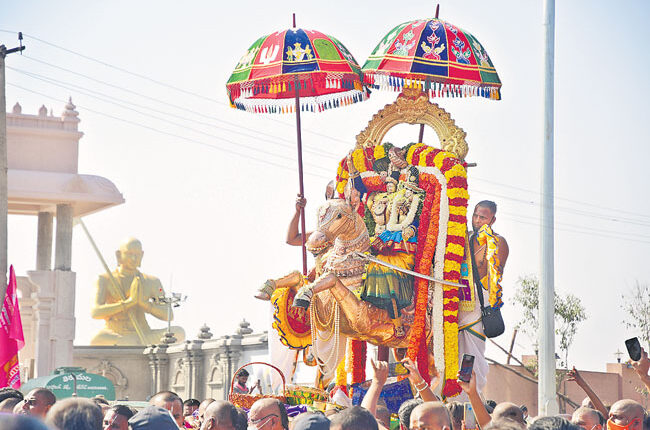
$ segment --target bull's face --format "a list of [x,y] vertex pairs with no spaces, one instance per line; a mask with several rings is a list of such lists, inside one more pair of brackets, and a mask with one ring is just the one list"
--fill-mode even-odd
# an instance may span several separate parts
[[357,215],[350,204],[341,199],[330,199],[318,209],[318,227],[316,231],[311,234],[307,243],[307,247],[313,252],[317,250],[320,252],[334,242],[335,239],[340,236],[345,236],[354,232]]

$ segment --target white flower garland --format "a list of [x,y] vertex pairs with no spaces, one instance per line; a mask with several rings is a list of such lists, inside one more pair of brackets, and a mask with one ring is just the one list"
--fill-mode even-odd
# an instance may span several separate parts
[[[447,181],[443,174],[435,166],[419,167],[419,171],[434,175],[441,186],[440,191],[440,207],[438,235],[433,267],[433,276],[438,279],[443,279],[444,275],[444,262],[446,246],[447,231],[447,227],[449,219],[449,201],[447,195]],[[444,375],[445,360],[444,349],[444,343],[443,286],[439,284],[431,282],[432,286],[429,292],[429,304],[432,308],[431,327],[433,338],[433,354],[436,368],[441,375]]]
[[397,208],[397,204],[400,199],[405,196],[407,190],[403,189],[396,193],[392,200],[391,211],[389,221],[386,226],[386,229],[390,231],[401,231],[412,224],[415,218],[419,204],[420,198],[417,193],[413,193],[413,200],[409,209],[409,211],[405,219],[401,223],[397,223],[398,212]]

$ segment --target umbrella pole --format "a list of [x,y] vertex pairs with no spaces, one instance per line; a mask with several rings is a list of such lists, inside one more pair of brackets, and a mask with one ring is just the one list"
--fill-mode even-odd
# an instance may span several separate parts
[[[295,102],[296,122],[298,161],[299,183],[299,194],[301,198],[304,198],[303,167],[302,156],[301,122],[300,111],[299,84],[299,80],[297,74],[294,77]],[[304,206],[302,207],[300,213],[300,229],[302,241],[302,251],[303,275],[307,275],[307,258],[306,245],[305,216]]]
[[[421,123],[423,124],[420,124],[420,129],[419,134],[418,143],[423,143],[424,132],[425,124]],[[425,81],[424,90],[428,97],[429,94],[430,84],[428,76]],[[439,6],[439,4],[436,9],[436,19],[438,15]]]

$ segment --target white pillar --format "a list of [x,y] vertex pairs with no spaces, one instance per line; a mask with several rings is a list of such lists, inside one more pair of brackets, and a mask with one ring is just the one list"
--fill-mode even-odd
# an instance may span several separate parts
[[51,213],[47,212],[38,212],[38,219],[37,242],[37,247],[36,270],[51,270],[52,250],[53,228],[53,217]]
[[67,271],[71,271],[71,259],[72,255],[71,251],[72,245],[73,217],[73,207],[69,204],[57,204],[56,209],[56,217],[57,221],[56,226],[55,263],[55,270]]
[[538,415],[554,415],[558,413],[558,404],[556,399],[555,366],[554,305],[554,36],[555,4],[554,0],[544,0],[544,20],[545,38],[544,61],[544,135],[541,196],[541,240],[539,300],[539,360]]
[[36,376],[43,376],[48,375],[57,367],[73,365],[73,343],[75,335],[75,294],[76,274],[70,271],[50,270],[30,271],[28,275],[31,282],[38,286],[38,292],[33,296],[36,300],[34,308],[36,323],[35,338],[35,358]]

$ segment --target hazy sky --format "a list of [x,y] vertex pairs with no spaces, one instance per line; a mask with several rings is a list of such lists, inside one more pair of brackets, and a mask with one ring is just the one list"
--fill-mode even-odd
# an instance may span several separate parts
[[[26,54],[9,56],[7,75],[7,108],[19,100],[25,113],[35,114],[42,103],[59,115],[69,95],[77,106],[84,136],[80,144],[79,172],[107,177],[121,190],[127,203],[84,219],[110,265],[115,267],[114,251],[123,237],[135,236],[142,240],[145,251],[142,271],[159,277],[166,286],[189,296],[175,318],[192,337],[205,322],[216,335],[231,334],[243,317],[258,331],[268,329],[269,305],[253,299],[253,291],[265,280],[300,268],[300,250],[284,244],[286,228],[293,211],[297,183],[294,116],[257,116],[228,108],[225,83],[238,60],[259,36],[291,26],[291,13],[296,11],[299,27],[318,30],[339,38],[362,64],[383,35],[400,22],[434,16],[435,2],[412,1],[398,8],[393,1],[342,2],[90,1],[23,1],[4,4],[0,29],[25,33]],[[650,282],[650,214],[647,123],[650,117],[648,68],[650,56],[642,43],[650,38],[650,6],[645,1],[573,1],[556,3],[556,290],[580,296],[590,318],[580,326],[568,360],[579,367],[602,371],[633,332],[624,329],[621,295],[637,281]],[[542,1],[441,1],[440,17],[474,34],[487,50],[503,83],[502,102],[477,99],[442,99],[438,101],[466,132],[470,150],[466,160],[479,163],[469,171],[470,211],[478,200],[494,199],[499,205],[495,229],[508,239],[511,252],[503,280],[507,331],[498,341],[506,346],[520,314],[511,303],[519,276],[539,273],[539,196],[542,110]],[[352,148],[356,137],[377,110],[394,100],[397,94],[377,92],[366,102],[322,113],[303,115],[308,227],[315,225],[315,212],[338,161]],[[73,269],[77,274],[77,344],[86,344],[103,322],[89,318],[95,279],[104,270],[78,226],[73,239]],[[9,257],[20,275],[35,267],[36,217],[11,216],[10,220]],[[399,126],[386,139],[403,146],[417,138],[417,127]],[[532,353],[532,339],[522,335],[517,340],[515,354]],[[17,35],[1,31],[0,42],[13,48]],[[428,130],[424,142],[437,145],[436,137]],[[488,356],[501,360],[503,355],[488,347]],[[49,45],[43,41],[83,54],[89,59]]]

